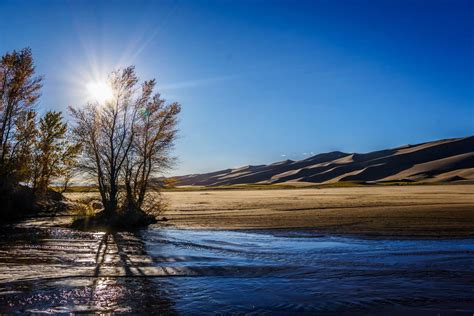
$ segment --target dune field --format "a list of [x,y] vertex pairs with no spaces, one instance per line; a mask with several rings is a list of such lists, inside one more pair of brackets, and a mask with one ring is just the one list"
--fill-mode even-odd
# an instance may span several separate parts
[[281,161],[266,165],[252,165],[200,174],[195,174],[173,177],[178,185],[211,186],[245,184],[265,184],[306,183],[329,184],[341,182],[376,183],[384,183],[396,181],[426,183],[465,183],[474,181],[474,136],[469,137],[439,140],[413,145],[408,145],[366,153],[346,153],[337,151],[315,155],[299,161],[287,160]]

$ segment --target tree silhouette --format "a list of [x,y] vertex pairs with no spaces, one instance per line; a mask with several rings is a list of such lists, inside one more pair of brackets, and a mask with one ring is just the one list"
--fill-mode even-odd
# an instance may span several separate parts
[[79,145],[72,142],[68,135],[68,128],[60,112],[47,112],[38,122],[35,105],[40,95],[40,90],[42,86],[42,76],[35,76],[35,68],[31,51],[28,47],[19,51],[13,51],[2,56],[0,62],[0,202],[2,214],[7,217],[14,217],[24,211],[29,211],[37,206],[36,201],[46,193],[53,180],[69,179],[79,150]]
[[147,196],[153,186],[149,178],[170,166],[172,159],[170,152],[176,137],[177,116],[180,111],[180,105],[176,103],[168,105],[161,99],[159,94],[154,94],[155,80],[149,80],[140,85],[134,67],[129,67],[122,70],[113,72],[109,77],[109,82],[114,97],[102,104],[96,103],[90,103],[82,108],[70,108],[71,114],[75,121],[73,132],[77,141],[81,142],[82,146],[81,157],[79,164],[81,170],[91,175],[96,179],[104,208],[104,214],[109,218],[115,217],[119,211],[142,211]]
[[26,132],[25,125],[30,123],[34,119],[34,115],[31,111],[33,106],[39,97],[42,84],[42,77],[35,75],[35,68],[31,51],[28,47],[19,51],[13,51],[2,56],[0,63],[0,185],[3,188],[17,183],[22,180],[23,172],[17,167],[16,162],[20,161],[21,155],[25,154],[25,146],[29,145]]

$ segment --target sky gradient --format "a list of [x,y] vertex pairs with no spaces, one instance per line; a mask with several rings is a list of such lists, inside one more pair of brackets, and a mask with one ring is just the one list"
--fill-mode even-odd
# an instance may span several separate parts
[[362,1],[96,1],[0,1],[0,53],[29,46],[33,51],[38,73],[45,75],[43,94],[39,106],[41,110],[65,110],[70,105],[83,105],[86,101],[85,85],[92,79],[102,77],[115,68],[134,64],[141,79],[157,78],[158,89],[167,100],[181,102],[183,109],[179,126],[181,131],[175,152],[179,162],[172,174],[196,173],[250,164],[263,164],[285,159],[302,159],[312,154],[334,150],[364,152],[406,144],[474,134],[474,1]]

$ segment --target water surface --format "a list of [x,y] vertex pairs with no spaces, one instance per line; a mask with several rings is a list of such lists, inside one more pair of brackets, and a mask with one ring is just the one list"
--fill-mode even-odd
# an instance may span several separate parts
[[474,240],[385,240],[321,236],[302,231],[263,231],[259,232],[201,231],[151,228],[137,233],[119,233],[113,234],[80,232],[64,228],[24,224],[2,229],[0,247],[0,313],[26,313],[113,312],[167,314],[213,314],[217,313],[276,314],[392,314],[442,315],[459,314],[473,315],[474,307],[473,287],[474,281]]

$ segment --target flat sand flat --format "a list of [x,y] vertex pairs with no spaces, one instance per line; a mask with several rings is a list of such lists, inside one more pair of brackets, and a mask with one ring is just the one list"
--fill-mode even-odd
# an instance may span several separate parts
[[474,237],[474,185],[422,185],[418,186],[383,187],[379,186],[315,189],[265,190],[235,190],[175,192],[167,192],[163,194],[168,204],[168,209],[163,215],[169,219],[168,223],[179,228],[216,229],[270,229],[303,228],[327,233],[368,235],[372,236],[465,237]]

